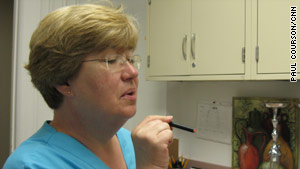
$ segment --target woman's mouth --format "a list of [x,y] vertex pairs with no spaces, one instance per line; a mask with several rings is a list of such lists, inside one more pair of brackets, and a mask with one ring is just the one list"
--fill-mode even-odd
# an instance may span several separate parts
[[123,99],[132,100],[136,100],[136,90],[134,89],[129,89],[131,90],[127,90],[124,94],[122,94],[121,98]]

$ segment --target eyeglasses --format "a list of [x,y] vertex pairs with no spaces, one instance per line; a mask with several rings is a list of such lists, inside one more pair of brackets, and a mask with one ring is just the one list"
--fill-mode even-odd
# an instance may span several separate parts
[[116,70],[114,71],[121,70],[127,62],[131,65],[137,69],[139,69],[140,68],[141,58],[139,55],[135,55],[127,57],[125,57],[121,55],[109,55],[104,58],[95,59],[87,60],[82,61],[85,62],[92,62],[96,61],[101,62],[106,64],[106,68],[112,70]]

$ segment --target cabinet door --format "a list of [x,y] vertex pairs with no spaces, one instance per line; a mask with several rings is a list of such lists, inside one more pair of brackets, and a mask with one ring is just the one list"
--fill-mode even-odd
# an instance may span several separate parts
[[[173,75],[184,75],[189,74],[189,56],[183,57],[183,49],[188,54],[189,45],[190,21],[190,16],[191,0],[151,0],[151,4],[149,8],[149,52],[150,56],[147,60],[147,72],[148,76]],[[186,35],[186,41],[184,40]]]
[[[295,62],[290,59],[291,30],[290,26],[291,22],[291,12],[290,6],[298,6],[297,12],[299,16],[299,0],[258,0],[258,27],[257,44],[259,48],[259,54],[257,66],[257,74],[288,74],[290,71],[290,64]],[[297,17],[297,26],[300,23]],[[297,38],[299,44],[299,35],[298,33]]]
[[245,74],[245,66],[242,57],[243,49],[245,46],[245,0],[192,0],[192,32],[195,36],[194,42],[195,59],[191,59],[191,70],[192,74],[220,75],[225,74]]

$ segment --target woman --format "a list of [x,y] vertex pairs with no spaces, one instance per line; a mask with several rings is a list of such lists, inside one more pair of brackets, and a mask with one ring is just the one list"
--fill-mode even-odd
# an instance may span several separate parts
[[135,169],[156,169],[168,168],[168,146],[172,140],[172,132],[168,124],[173,117],[155,116],[149,116],[138,125],[131,133],[122,127],[126,121],[135,114],[137,97],[139,56],[133,55],[138,39],[138,31],[133,18],[124,14],[122,9],[97,5],[76,5],[59,9],[49,14],[42,20],[32,36],[30,43],[30,52],[29,63],[26,67],[30,73],[34,86],[39,90],[49,107],[55,111],[53,121],[46,121],[39,131],[19,146],[6,162],[4,169],[13,168],[81,168],[86,169],[90,168]]

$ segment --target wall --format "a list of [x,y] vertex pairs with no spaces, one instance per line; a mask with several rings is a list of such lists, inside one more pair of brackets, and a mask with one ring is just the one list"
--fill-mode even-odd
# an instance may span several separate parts
[[0,54],[1,58],[0,67],[0,76],[1,80],[0,85],[0,139],[0,167],[1,169],[4,162],[9,154],[9,133],[10,123],[9,125],[10,119],[10,105],[11,77],[12,43],[13,16],[13,1],[0,1],[0,25],[1,23],[0,32]]
[[[167,87],[167,107],[168,113],[174,115],[174,120],[181,124],[193,127],[196,127],[197,121],[197,105],[200,100],[214,100],[228,102],[232,102],[232,97],[293,97],[300,98],[300,83],[293,83],[282,81],[262,81],[252,82],[246,81],[244,82],[168,82]],[[174,129],[174,137],[179,139],[179,155],[182,154],[186,157],[196,160],[231,167],[231,155],[232,145],[215,142],[197,138],[195,134],[192,134]],[[298,130],[298,138],[300,135],[300,130]],[[228,135],[233,135],[229,131]]]

